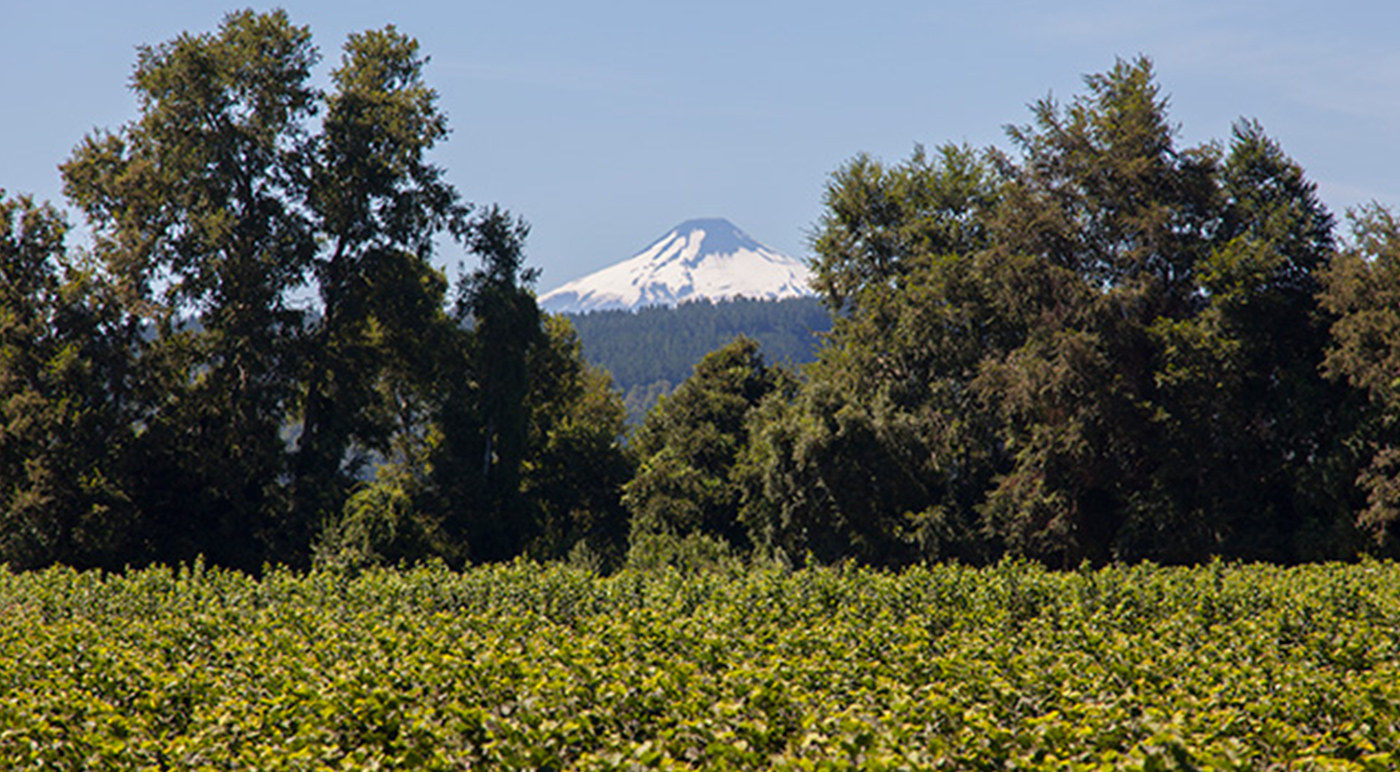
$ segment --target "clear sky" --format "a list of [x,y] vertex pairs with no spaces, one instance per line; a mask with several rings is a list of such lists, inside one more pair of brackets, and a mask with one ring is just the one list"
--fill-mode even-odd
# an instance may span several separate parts
[[[808,256],[807,234],[819,216],[824,180],[845,160],[862,150],[891,162],[906,157],[916,143],[1006,144],[1003,126],[1028,122],[1027,105],[1051,93],[1064,102],[1082,91],[1082,75],[1110,69],[1116,57],[1151,56],[1185,146],[1228,137],[1231,123],[1241,116],[1257,119],[1309,173],[1334,211],[1373,200],[1400,206],[1400,3],[1272,0],[890,2],[611,2],[290,0],[282,4],[297,24],[308,25],[323,55],[321,77],[334,64],[347,33],[392,24],[418,39],[431,60],[426,72],[455,131],[434,157],[469,201],[501,204],[533,223],[527,259],[543,269],[541,291],[631,256],[682,219],[725,216],[761,241],[797,257]],[[136,114],[127,84],[138,43],[158,43],[185,31],[213,31],[226,12],[245,5],[197,0],[0,0],[0,188],[61,202],[57,166],[93,127],[117,128]],[[442,263],[451,268],[464,258],[449,246]]]

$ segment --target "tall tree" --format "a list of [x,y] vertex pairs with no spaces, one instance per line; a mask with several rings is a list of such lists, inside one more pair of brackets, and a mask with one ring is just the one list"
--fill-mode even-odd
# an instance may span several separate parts
[[[86,140],[63,168],[68,194],[96,227],[96,252],[120,288],[125,304],[144,319],[136,384],[143,410],[132,494],[151,537],[150,554],[166,560],[192,559],[198,552],[221,564],[255,568],[267,560],[302,562],[322,520],[337,513],[367,464],[392,454],[402,435],[422,431],[443,358],[458,332],[445,307],[447,280],[431,263],[435,241],[444,231],[461,237],[469,210],[426,155],[448,132],[434,93],[423,81],[417,43],[391,27],[350,36],[326,96],[311,85],[311,69],[319,57],[305,28],[292,25],[284,11],[227,15],[216,34],[190,35],[141,49],[133,81],[141,117],[116,132],[98,132]],[[320,301],[308,312],[308,295]]]
[[1032,264],[987,253],[987,223],[1005,184],[989,153],[947,145],[931,155],[918,148],[909,160],[887,168],[860,156],[832,176],[826,195],[828,211],[814,237],[816,285],[829,306],[840,311],[798,398],[790,405],[773,399],[761,409],[744,463],[745,499],[743,518],[756,545],[763,550],[830,561],[852,556],[875,563],[896,564],[918,559],[955,556],[974,560],[980,551],[974,508],[995,465],[996,445],[986,434],[990,419],[970,387],[984,356],[1018,345],[1022,335],[1007,307],[1054,285]]
[[[1336,556],[1352,539],[1345,515],[1351,469],[1342,445],[1349,399],[1342,386],[1326,382],[1320,370],[1326,341],[1326,321],[1317,301],[1321,277],[1335,253],[1332,218],[1303,171],[1255,121],[1238,121],[1219,174],[1219,212],[1210,254],[1197,266],[1197,284],[1208,303],[1197,315],[1161,334],[1158,372],[1171,372],[1163,398],[1178,417],[1170,445],[1181,449],[1171,465],[1193,479],[1197,507],[1213,514],[1222,535],[1221,552],[1256,559],[1296,559]],[[1191,358],[1208,351],[1210,367],[1186,378]]]
[[1199,560],[1213,554],[1285,560],[1348,554],[1346,459],[1340,443],[1346,410],[1340,391],[1317,375],[1325,337],[1314,294],[1333,251],[1330,217],[1299,167],[1254,123],[1241,122],[1230,145],[1180,149],[1149,60],[1138,58],[1086,79],[1087,92],[1064,107],[1048,99],[1034,106],[1032,125],[1009,131],[1020,155],[953,153],[888,168],[860,156],[833,178],[815,245],[817,285],[841,315],[795,403],[767,406],[754,436],[745,517],[759,541],[833,560],[849,553],[877,563],[950,555],[971,558],[998,548],[1068,566],[1086,559]]
[[624,445],[626,411],[608,373],[585,363],[579,338],[569,320],[561,315],[544,317],[542,342],[529,351],[528,450],[522,469],[521,489],[534,522],[534,535],[526,551],[539,559],[558,559],[574,554],[585,554],[598,568],[607,569],[619,565],[627,548],[628,518],[621,499],[623,486],[635,473],[632,455]]
[[[1024,156],[994,226],[998,248],[1029,255],[1072,272],[1080,286],[1073,303],[1050,315],[1016,352],[984,369],[981,389],[1000,406],[1015,461],[988,497],[986,515],[1014,549],[1072,563],[1082,558],[1141,557],[1178,561],[1227,550],[1236,507],[1226,506],[1217,472],[1237,450],[1218,426],[1234,413],[1222,406],[1241,396],[1237,332],[1222,323],[1216,297],[1202,283],[1226,216],[1217,148],[1178,149],[1148,60],[1119,61],[1111,72],[1087,78],[1088,92],[1063,111],[1049,100],[1036,105],[1036,126],[1012,131]],[[1236,157],[1255,152],[1243,140],[1238,144]],[[1242,221],[1252,217],[1236,206]]]
[[444,386],[447,395],[442,420],[444,440],[434,467],[442,491],[450,491],[449,530],[465,540],[468,556],[475,561],[499,561],[521,554],[532,535],[533,523],[522,493],[522,467],[528,452],[529,430],[530,354],[544,342],[540,313],[531,288],[538,272],[524,266],[524,244],[529,225],[494,205],[474,219],[466,245],[481,260],[481,266],[463,277],[456,309],[457,319],[471,331],[460,346],[459,374]]
[[141,47],[132,84],[140,102],[140,118],[116,133],[98,133],[86,139],[63,169],[67,193],[97,227],[96,250],[152,325],[142,356],[148,413],[139,446],[138,506],[152,521],[146,529],[164,559],[190,559],[204,551],[216,562],[255,568],[270,554],[285,558],[288,508],[280,482],[288,473],[282,420],[298,389],[294,348],[304,320],[288,295],[302,284],[317,244],[302,205],[309,148],[304,122],[315,111],[316,95],[308,80],[316,55],[307,29],[293,26],[282,12],[261,15],[248,11],[228,15],[216,34],[183,35],[163,45]]
[[439,168],[427,161],[427,154],[447,133],[446,119],[436,108],[436,93],[424,84],[418,44],[392,27],[349,36],[340,65],[330,74],[335,91],[329,95],[322,133],[315,137],[309,202],[325,247],[312,262],[321,304],[319,316],[309,324],[303,358],[304,391],[295,464],[298,521],[309,526],[340,509],[346,489],[371,457],[388,455],[396,433],[415,431],[426,400],[424,392],[440,377],[433,369],[437,352],[451,350],[452,321],[444,311],[446,280],[431,263],[436,237],[444,231],[462,234],[467,210]]

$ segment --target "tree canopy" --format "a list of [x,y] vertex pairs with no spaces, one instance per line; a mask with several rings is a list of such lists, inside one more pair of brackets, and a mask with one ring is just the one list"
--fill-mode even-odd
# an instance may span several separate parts
[[[1353,555],[1358,534],[1351,516],[1356,466],[1354,395],[1323,377],[1324,356],[1333,375],[1358,381],[1380,357],[1328,344],[1328,312],[1347,314],[1364,301],[1342,288],[1369,281],[1382,261],[1353,256],[1328,273],[1336,252],[1332,219],[1298,165],[1253,121],[1238,122],[1229,142],[1181,148],[1148,59],[1138,58],[1086,79],[1087,92],[1063,106],[1047,98],[1032,107],[1033,123],[1008,130],[1016,153],[948,146],[891,167],[859,155],[831,176],[814,244],[817,288],[841,317],[794,402],[773,408],[750,449],[757,486],[746,514],[761,542],[831,560],[853,553],[877,562],[1017,553],[1065,566],[1088,560],[1195,561],[1214,555],[1284,561]],[[1375,459],[1364,479],[1374,503],[1362,522],[1386,523],[1393,477],[1386,442],[1373,442]],[[1383,221],[1370,217],[1360,232],[1379,236]],[[1317,297],[1329,275],[1334,283],[1326,306]],[[1383,236],[1360,249],[1377,254]]]

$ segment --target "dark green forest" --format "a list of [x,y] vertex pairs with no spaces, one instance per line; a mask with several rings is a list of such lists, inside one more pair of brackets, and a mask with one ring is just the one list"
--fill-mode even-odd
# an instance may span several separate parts
[[567,316],[578,334],[586,361],[609,372],[624,398],[631,424],[639,423],[658,400],[691,375],[693,367],[706,354],[745,334],[757,341],[766,360],[794,367],[814,362],[821,335],[831,330],[831,315],[821,302],[813,298],[791,298],[771,301],[741,298],[716,302],[702,300],[685,303],[673,308],[659,306],[645,307],[636,311],[608,310]]
[[[90,247],[69,246],[67,217],[52,205],[0,192],[0,560],[19,570],[53,564],[106,568],[197,560],[254,572],[272,564],[358,566],[439,558],[451,564],[566,559],[593,568],[754,560],[898,566],[945,559],[977,564],[1015,555],[1056,567],[1119,561],[1194,563],[1217,557],[1287,563],[1393,553],[1400,506],[1400,221],[1379,202],[1338,217],[1325,208],[1304,171],[1257,122],[1241,118],[1228,138],[1183,148],[1148,58],[1116,61],[1066,104],[1043,99],[1001,148],[942,145],[893,163],[857,154],[830,174],[812,240],[815,288],[834,323],[808,366],[790,366],[744,335],[705,356],[629,437],[623,396],[608,373],[585,360],[574,321],[540,313],[526,256],[527,223],[497,206],[468,204],[428,156],[448,132],[416,41],[390,26],[348,37],[322,91],[311,33],[280,12],[229,14],[218,29],[139,48],[131,80],[139,117],[85,137],[60,167],[68,203],[87,223]],[[455,246],[476,262],[455,284],[434,264],[439,244]]]

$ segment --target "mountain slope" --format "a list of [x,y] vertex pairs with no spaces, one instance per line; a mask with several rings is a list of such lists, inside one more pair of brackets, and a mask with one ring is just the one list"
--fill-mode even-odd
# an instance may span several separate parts
[[539,298],[540,308],[553,313],[579,313],[598,310],[634,310],[647,306],[674,306],[690,300],[707,299],[713,301],[744,298],[771,300],[812,295],[808,282],[811,273],[804,263],[765,246],[723,218],[689,220],[676,227],[631,258],[547,292]]
[[823,334],[831,329],[831,318],[825,307],[814,296],[770,301],[739,299],[714,303],[704,300],[673,307],[646,307],[635,312],[616,310],[570,315],[587,360],[608,370],[623,394],[631,422],[637,425],[659,397],[669,393],[691,374],[693,367],[704,355],[731,342],[736,335],[743,334],[758,340],[765,361],[796,367],[814,360]]

